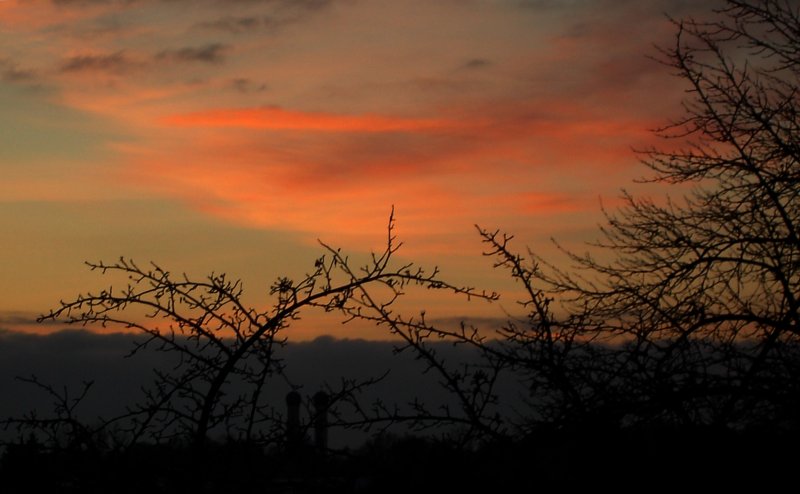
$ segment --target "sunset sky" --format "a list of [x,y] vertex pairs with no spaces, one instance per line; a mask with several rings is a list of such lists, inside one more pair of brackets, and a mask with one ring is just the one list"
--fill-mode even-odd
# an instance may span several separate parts
[[[650,58],[673,41],[675,29],[665,16],[681,17],[709,10],[702,2],[603,0],[0,0],[0,328],[32,330],[35,316],[80,293],[107,283],[84,267],[83,260],[115,260],[122,255],[196,276],[219,270],[244,279],[252,303],[266,302],[266,289],[276,275],[303,275],[320,252],[316,238],[358,254],[381,248],[389,211],[395,206],[402,258],[441,267],[445,278],[493,289],[511,287],[486,258],[472,224],[514,232],[519,250],[527,246],[559,261],[550,236],[575,249],[596,236],[601,204],[613,209],[621,187],[638,190],[631,180],[646,174],[632,149],[659,143],[650,130],[679,115],[683,84]],[[441,306],[441,317],[458,317],[474,310],[454,304]],[[318,327],[299,330],[299,339],[334,330]]]

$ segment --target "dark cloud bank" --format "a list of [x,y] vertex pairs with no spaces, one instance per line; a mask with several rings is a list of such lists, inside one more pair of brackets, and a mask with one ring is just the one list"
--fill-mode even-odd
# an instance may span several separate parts
[[122,72],[137,64],[126,56],[123,51],[118,51],[114,53],[99,55],[83,55],[71,57],[64,61],[61,67],[62,72],[102,71]]
[[[43,336],[7,331],[0,333],[0,419],[19,416],[33,410],[45,415],[53,413],[52,399],[40,389],[16,378],[34,376],[60,390],[65,387],[77,395],[85,381],[93,381],[93,386],[78,411],[80,420],[91,422],[98,416],[109,417],[123,413],[126,405],[131,405],[141,399],[143,386],[149,386],[153,380],[153,369],[169,369],[174,355],[148,350],[125,359],[133,347],[134,335],[121,333],[99,334],[84,331],[66,330]],[[293,384],[302,386],[301,393],[308,397],[328,384],[335,390],[343,379],[361,379],[380,376],[389,371],[386,378],[370,388],[362,397],[367,405],[377,399],[403,407],[417,398],[434,409],[442,405],[456,406],[451,397],[442,391],[434,372],[425,373],[425,366],[408,351],[394,355],[394,343],[359,340],[340,340],[329,337],[321,337],[309,342],[290,343],[280,353],[286,364],[286,374]],[[279,376],[268,382],[267,397],[282,413],[286,394],[291,386]],[[366,433],[338,430],[332,430],[331,447],[356,446],[367,437]],[[451,363],[467,361],[469,352],[443,343],[434,345],[437,351]],[[519,390],[509,382],[505,390],[505,396],[519,396]]]
[[213,43],[202,46],[196,47],[186,47],[161,51],[155,56],[156,60],[162,60],[178,62],[220,63],[224,61],[224,52],[228,50],[229,46],[218,43]]

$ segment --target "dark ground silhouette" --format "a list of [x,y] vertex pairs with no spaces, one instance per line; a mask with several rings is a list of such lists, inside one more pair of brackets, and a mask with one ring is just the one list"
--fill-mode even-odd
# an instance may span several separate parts
[[451,443],[410,436],[380,436],[357,450],[322,456],[309,451],[292,454],[279,450],[266,451],[241,444],[211,444],[200,458],[191,449],[168,445],[153,446],[139,445],[121,454],[79,449],[46,452],[34,444],[22,444],[8,448],[0,464],[0,486],[3,492],[236,492],[491,492],[534,491],[545,488],[597,488],[603,486],[626,490],[706,489],[757,487],[762,490],[795,480],[798,434],[776,434],[772,431],[735,432],[704,428],[679,430],[667,428],[638,431],[600,430],[542,431],[519,443],[488,444],[474,451],[459,449]]

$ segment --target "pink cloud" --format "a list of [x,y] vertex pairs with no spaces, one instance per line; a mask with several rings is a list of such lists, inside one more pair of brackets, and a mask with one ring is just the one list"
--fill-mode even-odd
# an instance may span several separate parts
[[532,221],[598,210],[597,198],[605,184],[594,182],[591,189],[581,193],[581,180],[568,177],[613,175],[636,160],[629,148],[631,141],[648,136],[642,121],[583,119],[555,121],[511,109],[496,108],[493,116],[484,111],[472,119],[462,115],[455,131],[439,132],[451,118],[399,119],[390,116],[346,117],[324,113],[269,109],[243,113],[247,118],[242,122],[240,112],[213,112],[199,119],[171,120],[159,145],[120,148],[128,157],[127,179],[168,196],[181,198],[202,212],[243,226],[303,231],[315,237],[348,237],[355,244],[367,231],[371,234],[384,228],[389,208],[396,206],[405,226],[405,233],[416,238],[437,238],[458,233],[469,235],[473,223],[489,224]]
[[307,112],[288,110],[277,108],[242,108],[209,110],[168,116],[162,119],[165,124],[180,127],[212,127],[281,130],[332,132],[363,132],[367,133],[386,132],[414,132],[458,129],[463,126],[458,122],[441,119],[407,118],[378,115],[342,115],[320,112]]
[[[367,229],[382,228],[388,209],[395,204],[420,235],[468,229],[473,222],[565,215],[596,209],[596,198],[625,184],[619,180],[637,159],[630,150],[653,141],[647,129],[661,122],[648,113],[649,88],[641,86],[644,56],[628,61],[626,56],[641,49],[612,26],[588,33],[594,44],[589,47],[580,36],[551,38],[559,47],[517,48],[509,55],[496,46],[482,54],[477,44],[452,47],[429,63],[408,55],[403,59],[408,66],[378,64],[374,86],[359,79],[363,65],[316,52],[310,37],[298,64],[286,55],[258,71],[261,50],[273,50],[272,45],[247,38],[180,41],[154,23],[153,37],[138,35],[99,47],[84,39],[59,44],[52,57],[58,70],[51,77],[60,87],[55,97],[63,104],[123,122],[132,139],[127,145],[115,145],[125,161],[126,182],[167,196],[181,198],[199,210],[242,225],[319,233],[326,230],[354,235]],[[187,67],[156,64],[157,54],[174,61],[183,46],[226,47],[224,63]],[[222,88],[217,81],[230,81],[233,76],[269,81],[271,90],[257,96]],[[436,72],[431,67],[454,58],[474,60],[486,60],[477,72]],[[350,90],[351,102],[332,101],[325,91],[340,84]],[[426,77],[444,81],[441,91],[401,83]],[[184,57],[223,62],[215,51],[186,51]],[[302,88],[282,87],[281,73],[292,75]],[[98,15],[101,6],[78,11],[82,15]],[[509,72],[512,62],[525,61],[526,67]],[[598,56],[612,45],[618,45],[615,55]],[[309,66],[315,84],[305,84]],[[631,108],[625,99],[644,102]],[[390,86],[396,98],[386,96]]]

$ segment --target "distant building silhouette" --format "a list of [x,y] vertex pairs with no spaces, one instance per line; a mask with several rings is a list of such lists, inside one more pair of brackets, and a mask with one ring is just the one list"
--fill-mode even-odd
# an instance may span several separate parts
[[314,442],[315,448],[318,453],[323,454],[327,450],[328,444],[327,418],[328,412],[329,398],[328,394],[323,391],[319,391],[313,396],[313,401],[315,409],[314,428]]

